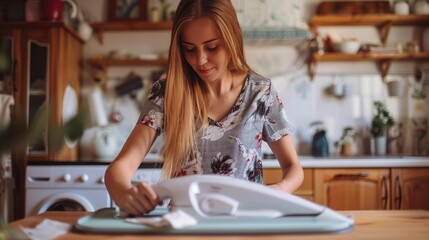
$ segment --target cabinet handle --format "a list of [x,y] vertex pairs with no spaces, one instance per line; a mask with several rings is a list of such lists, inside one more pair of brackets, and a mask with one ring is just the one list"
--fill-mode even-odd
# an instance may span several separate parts
[[400,175],[396,176],[395,181],[395,190],[396,188],[395,195],[395,203],[397,202],[400,204],[398,204],[396,209],[400,209],[401,208],[402,198],[402,189],[399,177],[399,176]]
[[384,200],[384,205],[383,209],[387,210],[388,198],[388,188],[387,183],[386,176],[383,176],[382,181],[382,183],[384,187],[384,195],[381,199],[383,203]]
[[13,90],[12,95],[15,96],[15,94],[17,91],[16,70],[17,61],[15,58],[14,61],[12,63],[12,92]]
[[367,173],[358,173],[354,174],[336,174],[335,173],[334,178],[358,178],[367,177],[370,175]]

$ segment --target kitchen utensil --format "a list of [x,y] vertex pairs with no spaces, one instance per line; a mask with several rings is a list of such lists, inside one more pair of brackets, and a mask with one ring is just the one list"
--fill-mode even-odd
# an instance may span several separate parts
[[118,110],[117,109],[117,99],[115,96],[113,107],[113,109],[111,113],[109,118],[110,118],[109,120],[114,123],[118,123],[122,121],[123,119],[123,117],[120,111]]
[[111,161],[116,157],[117,153],[117,147],[118,149],[116,137],[115,139],[113,128],[111,129],[107,127],[100,127],[96,132],[94,136],[94,144],[95,154],[98,161]]
[[344,41],[338,42],[333,43],[333,47],[335,51],[347,54],[355,54],[359,51],[360,45],[361,44],[357,41],[353,40],[348,40]]
[[325,125],[320,121],[316,121],[311,124],[312,127],[314,127],[315,132],[312,139],[312,146],[311,151],[313,156],[316,157],[328,157],[330,153],[329,152],[329,143],[326,136],[326,131],[323,125]]
[[[64,124],[77,115],[78,111],[78,98],[75,90],[74,90],[72,86],[68,85],[65,90],[63,98],[62,107],[62,123]],[[75,146],[77,142],[77,140],[73,141],[66,137],[65,140],[66,145],[71,148]]]

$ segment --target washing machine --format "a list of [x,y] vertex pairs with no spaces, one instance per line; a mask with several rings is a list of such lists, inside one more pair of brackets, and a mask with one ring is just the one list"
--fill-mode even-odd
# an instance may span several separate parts
[[[36,215],[48,211],[95,211],[98,209],[114,206],[106,188],[104,182],[104,175],[109,163],[62,162],[32,162],[27,166],[26,187],[26,193],[25,216]],[[152,184],[159,182],[161,178],[161,171],[160,164],[148,163],[143,163],[131,180],[134,182],[139,182],[143,181]]]

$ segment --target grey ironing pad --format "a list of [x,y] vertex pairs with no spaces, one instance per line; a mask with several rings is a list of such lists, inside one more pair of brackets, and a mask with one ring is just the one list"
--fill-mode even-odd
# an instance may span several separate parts
[[[117,217],[117,211],[113,208],[103,208],[87,216],[81,218],[74,224],[74,229],[80,232],[106,234],[171,234],[202,235],[209,235],[213,234],[220,235],[232,235],[239,234],[243,235],[256,234],[289,234],[312,233],[325,233],[346,232],[352,229],[354,226],[342,221],[318,221],[311,217],[305,217],[299,216],[295,217],[261,218],[238,218],[216,219],[208,219],[204,221],[199,221],[196,225],[180,229],[176,229],[165,227],[160,228],[125,222],[124,219]],[[167,208],[163,207],[154,210],[150,215],[157,215],[167,213]]]

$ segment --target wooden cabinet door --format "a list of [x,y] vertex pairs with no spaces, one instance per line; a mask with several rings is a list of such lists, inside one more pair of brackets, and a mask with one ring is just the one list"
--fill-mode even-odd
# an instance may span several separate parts
[[390,173],[389,169],[314,169],[315,173],[314,177],[315,183],[315,201],[320,204],[324,205],[336,210],[367,210],[390,209],[389,193],[390,185]]
[[[314,201],[314,196],[313,175],[313,169],[310,169],[306,168],[308,169],[303,169],[304,173],[304,179],[302,184],[301,185],[293,194],[311,201]],[[282,172],[280,168],[264,168],[263,171],[264,183],[267,185],[274,184],[282,180]]]
[[[49,32],[38,30],[27,30],[22,30],[21,46],[23,57],[22,68],[21,70],[23,74],[22,78],[18,80],[20,82],[18,91],[24,95],[19,99],[18,106],[23,107],[28,125],[31,126],[35,117],[45,105],[49,106],[50,111],[54,111],[56,107],[53,107],[49,98],[49,83],[52,77],[49,73],[50,67],[50,54],[52,51],[52,46]],[[30,144],[27,151],[27,156],[46,156],[48,152],[47,145],[47,132],[45,132],[38,138],[37,142]]]
[[[26,110],[29,123],[39,108],[44,104],[49,105],[49,122],[50,126],[58,126],[63,124],[63,102],[65,91],[70,86],[78,96],[80,87],[82,48],[82,42],[75,35],[68,31],[61,25],[54,25],[47,27],[41,27],[22,30],[21,44],[23,51],[24,64],[22,68],[24,75],[21,81],[22,83],[19,91],[26,94],[20,101]],[[44,138],[34,146],[29,146],[27,157],[28,160],[75,161],[78,159],[77,143],[66,144],[64,139],[60,151],[54,151],[47,146],[47,137],[51,129],[49,126]]]
[[393,168],[392,171],[392,209],[422,209],[429,210],[429,168]]

